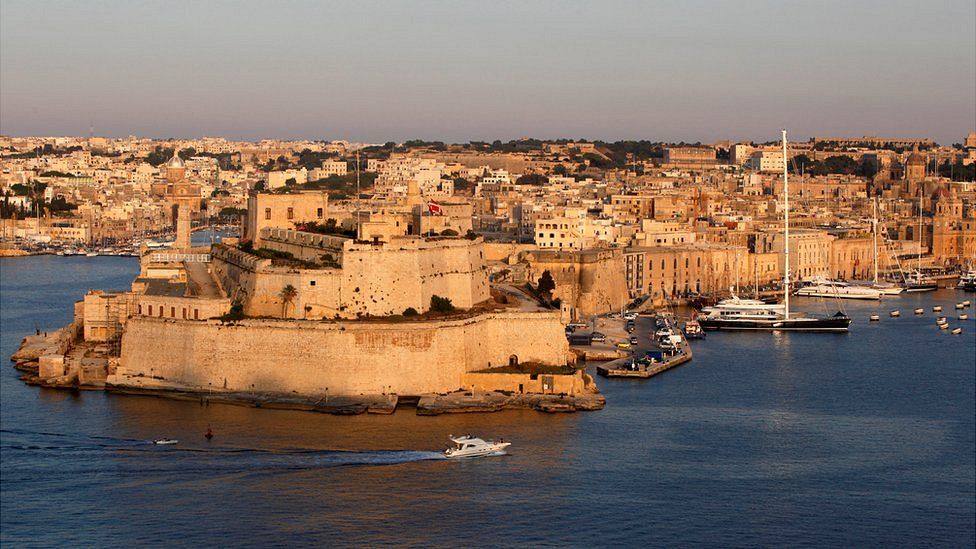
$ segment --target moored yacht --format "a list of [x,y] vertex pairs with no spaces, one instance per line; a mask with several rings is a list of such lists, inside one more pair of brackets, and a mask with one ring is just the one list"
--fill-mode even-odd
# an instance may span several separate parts
[[450,458],[461,458],[478,457],[497,456],[506,454],[506,448],[512,444],[509,442],[491,440],[487,441],[470,435],[465,435],[458,437],[449,436],[449,438],[455,445],[444,452],[445,457]]
[[[756,300],[741,299],[735,296],[703,310],[705,316],[697,318],[703,329],[730,330],[802,331],[815,332],[847,332],[852,319],[842,312],[826,317],[810,317],[791,313],[789,308],[791,275],[790,266],[789,235],[790,231],[789,184],[788,164],[784,162],[783,175],[784,221],[784,284],[785,290],[783,304],[771,304]],[[783,158],[788,158],[786,131],[782,130]]]
[[845,282],[831,280],[823,277],[814,277],[795,292],[796,295],[807,297],[820,297],[854,299],[880,299],[882,295],[881,291],[872,287],[852,285]]
[[932,279],[921,274],[922,273],[917,270],[912,272],[906,280],[905,291],[911,293],[934,291],[938,289],[938,284]]

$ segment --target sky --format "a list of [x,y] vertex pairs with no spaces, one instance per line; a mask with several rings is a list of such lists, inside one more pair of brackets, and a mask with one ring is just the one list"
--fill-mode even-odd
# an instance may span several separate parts
[[976,127],[976,3],[972,1],[639,1],[345,1],[104,1],[66,2],[4,0],[0,2],[0,133],[7,135],[88,135],[114,136],[338,139],[372,142],[418,138],[451,142],[521,138],[649,139],[666,141],[775,140],[784,126],[796,140],[816,136],[930,137],[943,144],[959,142]]

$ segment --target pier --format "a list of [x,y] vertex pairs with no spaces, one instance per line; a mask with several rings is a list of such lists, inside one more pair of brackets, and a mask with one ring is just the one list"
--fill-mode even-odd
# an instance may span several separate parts
[[[682,334],[681,341],[674,350],[662,350],[662,360],[644,364],[638,363],[634,356],[619,359],[597,366],[596,370],[599,375],[609,378],[629,378],[646,379],[691,361],[693,357],[691,346],[686,337]],[[658,315],[664,319],[668,328],[681,334],[676,321],[672,315]]]

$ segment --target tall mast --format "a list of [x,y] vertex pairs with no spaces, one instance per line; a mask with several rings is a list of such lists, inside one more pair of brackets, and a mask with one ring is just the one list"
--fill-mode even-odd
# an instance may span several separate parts
[[878,230],[877,207],[877,198],[872,196],[873,214],[873,244],[874,246],[873,261],[874,284],[878,284]]
[[784,225],[784,289],[785,287],[784,298],[785,319],[789,320],[790,308],[789,304],[790,292],[790,273],[789,250],[789,196],[788,175],[787,152],[787,133],[785,129],[782,132],[783,169],[784,183],[784,211],[785,209]]
[[355,204],[356,210],[356,236],[357,240],[362,240],[361,229],[361,221],[360,214],[361,208],[360,177],[360,152],[357,148],[356,155],[356,200]]

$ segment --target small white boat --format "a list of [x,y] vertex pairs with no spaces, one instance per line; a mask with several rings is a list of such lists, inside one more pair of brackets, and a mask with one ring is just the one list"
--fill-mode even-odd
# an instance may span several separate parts
[[969,317],[968,314],[960,314],[958,318],[960,319],[958,320],[968,320]]
[[457,437],[450,436],[449,438],[455,445],[444,452],[445,457],[450,458],[469,458],[478,457],[497,456],[506,454],[506,448],[512,444],[501,440],[497,441],[491,440],[488,441],[469,435]]
[[963,303],[960,302],[955,305],[955,309],[958,310],[960,310],[964,308],[964,307]]
[[963,332],[962,328],[956,328],[951,331],[951,333],[954,335],[959,335]]
[[938,326],[941,330],[945,330],[949,328],[949,324],[947,323],[939,323]]
[[941,312],[942,310],[942,306],[935,306],[932,308],[933,312]]
[[963,307],[967,307],[971,306],[971,302],[968,300],[966,300],[961,303],[965,306]]
[[880,321],[880,315],[874,314],[875,315],[871,315],[869,318],[870,321]]
[[919,315],[925,314],[924,313],[924,309],[922,308],[918,308],[914,310],[914,314]]
[[941,316],[936,319],[937,324],[938,323],[942,323],[947,322],[947,317],[943,316]]
[[900,311],[896,310],[890,312],[890,317],[891,317],[895,318],[900,317]]
[[162,439],[156,439],[152,441],[152,444],[157,445],[175,445],[180,441],[173,439],[164,438]]

